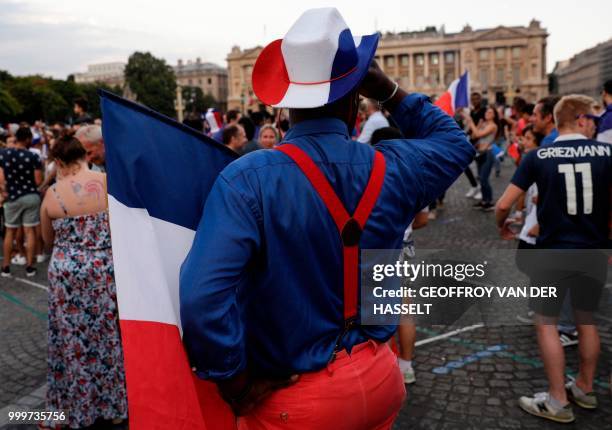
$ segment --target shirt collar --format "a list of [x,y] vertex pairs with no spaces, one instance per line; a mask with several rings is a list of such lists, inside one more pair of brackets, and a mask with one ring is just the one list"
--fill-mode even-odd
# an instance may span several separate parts
[[287,133],[284,140],[286,141],[306,135],[323,134],[331,134],[333,133],[340,134],[348,138],[348,134],[347,125],[341,120],[334,118],[319,118],[321,119],[306,120],[295,124]]
[[558,136],[554,141],[555,143],[557,142],[573,140],[587,140],[587,137],[581,134],[577,133],[572,133],[570,134],[566,134]]

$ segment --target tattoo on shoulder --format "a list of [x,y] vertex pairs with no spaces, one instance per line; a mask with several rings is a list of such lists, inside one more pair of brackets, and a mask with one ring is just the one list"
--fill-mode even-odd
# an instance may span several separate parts
[[71,187],[73,192],[77,197],[77,205],[83,205],[85,199],[94,199],[98,201],[104,196],[104,185],[102,181],[98,180],[90,180],[83,185],[77,182],[71,181]]
[[104,184],[99,180],[91,180],[84,184],[84,189],[88,196],[95,197],[96,200],[100,200],[100,198],[104,196]]

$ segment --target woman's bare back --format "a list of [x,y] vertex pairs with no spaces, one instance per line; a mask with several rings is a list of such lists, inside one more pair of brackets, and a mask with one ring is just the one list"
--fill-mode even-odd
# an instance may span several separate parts
[[88,169],[82,169],[75,174],[58,179],[55,185],[48,190],[45,199],[45,205],[49,217],[53,219],[99,213],[107,209],[106,175],[102,173],[92,171]]

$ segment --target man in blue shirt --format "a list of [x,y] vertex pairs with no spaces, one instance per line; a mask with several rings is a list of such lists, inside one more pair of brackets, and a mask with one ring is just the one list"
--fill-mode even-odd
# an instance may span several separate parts
[[601,142],[612,143],[612,79],[608,79],[604,84],[602,91],[602,100],[605,110],[598,121],[597,140]]
[[530,121],[533,125],[534,131],[545,136],[540,146],[546,146],[552,144],[558,136],[558,132],[555,126],[555,122],[553,112],[555,106],[559,100],[559,96],[550,96],[539,100],[534,109]]
[[213,133],[211,137],[217,141],[223,144],[223,132],[226,127],[234,126],[239,125],[239,121],[241,117],[241,113],[236,110],[229,110],[225,115],[225,123],[220,126],[219,130]]
[[[597,400],[593,391],[593,383],[600,346],[597,330],[591,315],[597,308],[606,276],[607,260],[604,253],[593,251],[606,247],[609,233],[610,199],[609,193],[612,182],[612,145],[590,140],[595,131],[594,100],[584,96],[566,96],[560,100],[553,111],[560,134],[553,144],[529,153],[521,163],[504,194],[498,201],[496,215],[497,224],[501,232],[513,204],[533,183],[537,184],[539,194],[537,213],[540,231],[537,241],[538,248],[549,250],[581,249],[581,252],[546,251],[538,252],[537,269],[532,276],[532,286],[552,285],[557,287],[557,297],[543,300],[530,300],[530,309],[536,313],[536,329],[541,353],[549,383],[549,392],[521,398],[518,403],[528,413],[559,422],[572,422],[575,418],[567,399],[586,409],[597,408]],[[571,295],[580,341],[580,370],[575,382],[564,385],[565,360],[555,321],[566,293]]]
[[[347,302],[358,297],[347,297],[347,279],[358,275],[346,270],[347,249],[400,249],[404,231],[414,215],[451,185],[473,158],[474,150],[454,120],[431,104],[425,95],[407,94],[372,62],[378,39],[377,34],[354,39],[336,8],[307,10],[282,41],[275,41],[262,51],[253,71],[253,86],[258,97],[267,104],[290,108],[291,127],[279,149],[255,151],[232,163],[221,173],[208,198],[192,248],[182,267],[180,283],[181,317],[186,351],[198,376],[214,380],[247,427],[284,428],[291,422],[294,428],[322,428],[353,429],[389,428],[400,409],[405,392],[396,359],[384,343],[395,333],[396,326],[360,325],[358,315],[347,321]],[[374,148],[350,139],[358,111],[359,95],[381,101],[407,138],[382,141]],[[348,213],[355,213],[339,234],[336,216],[297,162],[281,149],[286,145],[313,162],[315,170]],[[363,195],[370,189],[371,176],[383,180],[365,225],[355,225]],[[382,161],[384,176],[371,173]],[[272,393],[275,388],[294,383],[291,387]]]

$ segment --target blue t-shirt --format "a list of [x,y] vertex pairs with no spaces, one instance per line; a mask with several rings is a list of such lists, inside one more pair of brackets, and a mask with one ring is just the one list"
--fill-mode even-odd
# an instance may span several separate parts
[[35,182],[34,171],[42,169],[42,165],[38,155],[26,149],[14,148],[9,148],[0,151],[0,167],[3,171],[6,183],[6,187],[8,194],[8,201],[13,201],[27,194],[38,193],[37,187]]
[[520,164],[511,181],[515,185],[525,191],[535,182],[539,191],[537,215],[540,226],[540,233],[537,244],[545,248],[602,248],[606,246],[609,230],[610,202],[610,187],[612,183],[612,145],[586,139],[558,140],[552,145],[530,152]]
[[555,127],[548,135],[544,137],[542,141],[540,146],[542,146],[542,147],[551,145],[554,143],[558,136],[558,131]]

